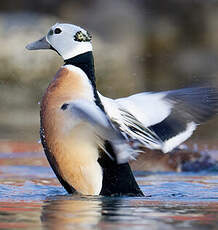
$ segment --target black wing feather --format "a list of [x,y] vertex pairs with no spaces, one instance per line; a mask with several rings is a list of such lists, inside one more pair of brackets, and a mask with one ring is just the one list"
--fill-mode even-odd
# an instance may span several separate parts
[[193,122],[199,124],[206,121],[216,114],[218,110],[218,89],[211,87],[196,87],[194,88],[188,88],[170,91],[166,92],[165,100],[169,101],[173,106],[172,110],[169,116],[159,123],[156,124],[149,127],[148,128],[155,132],[160,138],[163,141],[169,140],[171,138],[186,130],[188,123]]

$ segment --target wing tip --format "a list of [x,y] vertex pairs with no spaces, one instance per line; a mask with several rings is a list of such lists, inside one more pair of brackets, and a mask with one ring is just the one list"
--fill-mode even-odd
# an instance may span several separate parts
[[189,138],[193,133],[197,126],[197,125],[194,121],[187,123],[186,130],[185,130],[182,132],[181,132],[169,139],[164,142],[161,151],[162,149],[163,153],[167,153],[171,151],[176,147],[181,144]]

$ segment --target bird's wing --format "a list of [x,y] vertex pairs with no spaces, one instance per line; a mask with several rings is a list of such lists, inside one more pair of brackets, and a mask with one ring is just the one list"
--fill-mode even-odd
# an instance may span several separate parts
[[[149,129],[140,117],[144,119],[144,118],[148,117],[147,125],[149,121],[149,115],[146,111],[141,111],[139,106],[135,105],[133,100],[128,100],[128,98],[124,98],[115,100],[105,97],[98,93],[105,110],[108,115],[113,123],[127,138],[132,139],[134,144],[136,140],[144,146],[151,149],[161,149],[163,143],[156,133]],[[149,92],[144,94],[149,95]],[[167,113],[165,116],[169,115]],[[149,100],[146,101],[149,102]]]
[[127,133],[132,138],[137,139],[147,147],[151,149],[159,149],[166,153],[182,143],[191,136],[197,125],[205,121],[214,115],[218,109],[218,91],[216,88],[208,87],[194,87],[192,88],[188,88],[177,90],[155,93],[154,92],[137,94],[127,97],[114,100],[103,97],[100,97],[105,108],[109,116],[119,124],[120,124],[120,129]]
[[[129,160],[134,158],[136,156],[137,152],[131,148],[129,144],[119,130],[114,127],[106,115],[95,103],[91,103],[90,101],[82,100],[77,100],[69,104],[69,109],[72,114],[80,119],[86,122],[92,127],[96,134],[98,138],[99,138],[104,141],[109,141],[114,151],[115,157],[118,163],[125,163]],[[97,145],[98,144],[100,148],[102,148],[109,157],[114,160],[113,156],[105,150],[104,146],[101,141],[97,141]]]

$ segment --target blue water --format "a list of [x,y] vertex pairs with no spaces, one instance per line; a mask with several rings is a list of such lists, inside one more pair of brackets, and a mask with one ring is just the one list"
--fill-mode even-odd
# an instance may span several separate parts
[[218,172],[215,170],[208,170],[193,173],[193,172],[174,173],[176,172],[160,173],[136,172],[135,175],[140,186],[146,197],[111,197],[68,195],[58,182],[50,168],[47,165],[40,163],[44,155],[35,153],[34,154],[4,155],[0,155],[0,229],[85,229],[114,229],[119,230],[130,229],[134,230],[143,229],[158,229],[162,230],[167,229],[218,229]]
[[[218,172],[203,172],[193,173],[189,172],[177,173],[172,172],[162,173],[155,173],[137,172],[135,175],[139,184],[147,199],[151,200],[170,201],[185,201],[190,200],[193,202],[218,200]],[[47,197],[59,195],[65,196],[68,195],[64,189],[56,181],[56,185],[45,185],[42,183],[49,183],[50,179],[56,179],[53,173],[48,167],[36,166],[1,166],[0,168],[1,172],[9,175],[11,171],[17,177],[7,181],[7,178],[0,186],[0,201],[8,200],[21,201],[19,200],[31,201],[46,200]]]

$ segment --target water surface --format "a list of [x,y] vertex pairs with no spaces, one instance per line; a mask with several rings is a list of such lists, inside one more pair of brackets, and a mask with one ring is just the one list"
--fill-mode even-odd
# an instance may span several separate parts
[[65,191],[59,184],[41,152],[0,152],[0,229],[85,229],[114,229],[119,230],[130,229],[134,230],[143,229],[197,229],[218,229],[218,171],[214,170],[201,171],[196,173],[190,172],[176,173],[172,172],[162,173],[156,173],[136,172],[136,178],[142,190],[146,196],[142,198],[116,197],[111,197],[68,195]]

